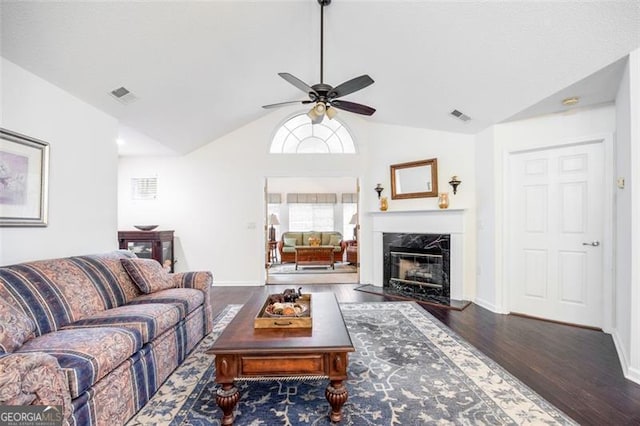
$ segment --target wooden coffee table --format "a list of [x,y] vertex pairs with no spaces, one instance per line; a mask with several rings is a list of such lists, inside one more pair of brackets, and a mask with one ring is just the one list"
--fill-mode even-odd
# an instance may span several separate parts
[[216,376],[215,381],[221,386],[217,389],[216,400],[223,412],[222,425],[232,425],[234,420],[234,408],[240,396],[234,381],[246,379],[273,379],[294,377],[307,378],[326,378],[330,381],[324,393],[331,407],[330,416],[331,421],[338,422],[343,418],[341,410],[348,397],[348,392],[343,382],[347,379],[348,353],[355,351],[334,293],[311,293],[311,306],[312,328],[254,329],[254,320],[269,295],[265,292],[255,296],[246,304],[229,324],[207,353],[215,356]]
[[297,271],[299,266],[329,266],[335,269],[334,256],[334,246],[295,246],[295,268]]

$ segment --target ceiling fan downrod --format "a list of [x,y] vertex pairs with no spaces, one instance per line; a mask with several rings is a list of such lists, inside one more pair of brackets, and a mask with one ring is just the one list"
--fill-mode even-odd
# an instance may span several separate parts
[[331,2],[331,0],[317,0],[321,7],[321,11],[320,34],[320,84],[324,84],[323,75],[323,63],[324,41],[324,7],[329,5]]
[[325,115],[330,119],[336,115],[335,108],[358,114],[370,116],[376,111],[374,108],[364,105],[340,99],[338,99],[360,90],[374,83],[374,80],[366,74],[353,78],[334,87],[324,82],[324,7],[330,4],[332,0],[316,0],[321,7],[320,32],[320,83],[310,85],[289,73],[282,72],[277,74],[289,83],[307,94],[308,100],[280,102],[275,104],[263,105],[263,108],[275,108],[292,104],[315,104],[308,114],[314,124],[320,123]]

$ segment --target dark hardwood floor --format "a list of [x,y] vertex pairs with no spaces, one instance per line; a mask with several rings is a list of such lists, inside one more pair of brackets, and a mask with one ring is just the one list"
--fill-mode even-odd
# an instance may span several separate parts
[[[640,386],[624,378],[611,336],[602,332],[511,315],[495,314],[473,303],[461,312],[433,306],[422,307],[547,400],[583,425],[640,425]],[[212,297],[215,316],[228,304],[242,304],[256,292],[268,293],[279,293],[293,285],[269,285],[258,287],[214,287]],[[334,284],[330,285],[310,285],[303,289],[310,292],[334,292],[339,302],[384,301],[386,297],[353,290],[359,284]]]

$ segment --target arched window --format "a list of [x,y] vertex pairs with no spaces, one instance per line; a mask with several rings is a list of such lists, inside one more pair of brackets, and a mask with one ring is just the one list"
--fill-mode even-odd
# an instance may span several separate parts
[[310,119],[304,112],[287,120],[278,130],[273,137],[269,153],[276,154],[351,154],[355,153],[355,146],[352,138],[349,132],[337,118],[330,119],[326,118],[319,124],[312,124]]

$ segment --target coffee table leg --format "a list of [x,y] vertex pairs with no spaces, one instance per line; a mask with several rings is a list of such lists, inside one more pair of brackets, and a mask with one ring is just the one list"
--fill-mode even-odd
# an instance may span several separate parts
[[330,418],[332,422],[340,422],[342,419],[342,414],[341,410],[348,397],[348,390],[344,385],[342,380],[330,381],[330,383],[326,389],[325,394],[328,401],[331,406],[331,411]]
[[233,413],[235,406],[239,399],[240,394],[239,394],[238,390],[232,382],[228,384],[222,384],[220,388],[217,389],[216,396],[216,402],[223,412],[222,425],[229,426],[233,424],[234,417]]

